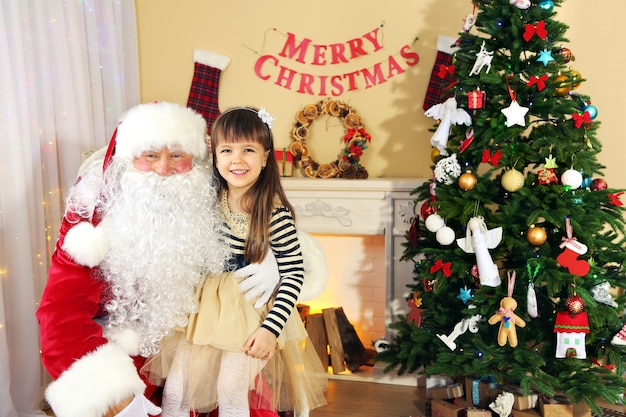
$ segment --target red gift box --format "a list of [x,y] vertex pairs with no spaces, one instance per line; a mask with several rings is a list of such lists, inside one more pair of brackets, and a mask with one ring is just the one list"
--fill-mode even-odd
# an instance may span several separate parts
[[468,109],[481,109],[485,107],[486,101],[486,92],[479,90],[475,90],[468,93]]
[[278,164],[279,172],[281,176],[286,177],[291,177],[293,173],[293,154],[284,148],[283,150],[275,150],[275,158]]

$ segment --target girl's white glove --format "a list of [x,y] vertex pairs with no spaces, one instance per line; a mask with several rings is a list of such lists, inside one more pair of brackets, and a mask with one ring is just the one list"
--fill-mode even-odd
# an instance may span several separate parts
[[143,396],[136,395],[132,402],[116,415],[116,417],[146,417],[150,415],[156,416],[162,412],[161,408],[155,405]]
[[254,304],[254,308],[259,308],[266,304],[274,292],[279,281],[278,265],[274,256],[270,249],[263,260],[259,263],[250,264],[242,268],[235,271],[235,277],[240,278],[248,277],[239,283],[239,288],[245,299],[249,301],[259,297]]

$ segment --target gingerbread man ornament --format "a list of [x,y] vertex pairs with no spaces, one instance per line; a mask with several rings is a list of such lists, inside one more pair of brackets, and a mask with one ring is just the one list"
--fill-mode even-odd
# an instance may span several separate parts
[[504,346],[508,342],[511,347],[516,347],[518,344],[517,332],[516,327],[524,328],[526,324],[524,320],[513,312],[517,307],[517,302],[512,296],[515,278],[515,272],[511,273],[508,273],[508,281],[509,285],[508,292],[508,296],[503,298],[500,303],[500,307],[498,311],[488,319],[488,323],[493,325],[494,324],[500,323],[500,325],[497,342],[500,346]]

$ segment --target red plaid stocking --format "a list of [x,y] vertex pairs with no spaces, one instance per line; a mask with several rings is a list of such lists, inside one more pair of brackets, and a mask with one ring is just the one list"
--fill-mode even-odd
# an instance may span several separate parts
[[425,111],[434,105],[441,103],[454,94],[451,89],[446,91],[445,88],[452,84],[453,80],[452,75],[454,68],[452,65],[453,59],[453,55],[456,50],[454,44],[456,40],[455,38],[440,35],[437,46],[438,50],[435,62],[431,74],[423,106]]
[[189,93],[187,106],[203,115],[207,123],[209,135],[213,123],[220,114],[218,103],[218,89],[221,72],[227,67],[230,62],[230,58],[212,52],[200,50],[194,50],[194,71],[193,78]]

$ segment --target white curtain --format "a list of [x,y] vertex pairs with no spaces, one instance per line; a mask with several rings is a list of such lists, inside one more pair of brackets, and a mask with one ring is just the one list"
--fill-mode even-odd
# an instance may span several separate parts
[[34,315],[45,283],[49,260],[56,240],[64,205],[64,195],[74,181],[84,152],[106,145],[118,118],[125,109],[139,103],[138,60],[135,9],[133,0],[1,0],[0,5],[0,417],[8,417],[41,415],[43,389],[50,379],[40,365],[38,326]]

